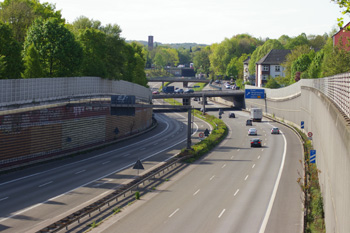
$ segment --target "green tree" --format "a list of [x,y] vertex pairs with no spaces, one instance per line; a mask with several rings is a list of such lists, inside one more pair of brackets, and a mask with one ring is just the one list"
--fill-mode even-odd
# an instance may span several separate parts
[[309,54],[303,54],[297,58],[292,64],[291,69],[292,71],[291,76],[294,77],[297,71],[301,72],[301,73],[306,71],[309,67],[311,63],[311,60]]
[[23,78],[40,78],[44,77],[44,74],[43,69],[42,69],[40,60],[39,55],[33,44],[31,44],[26,51],[27,52],[24,57],[24,65],[25,69],[23,74],[22,75]]
[[27,50],[31,44],[34,44],[36,50],[38,51],[45,77],[67,77],[79,74],[80,67],[82,60],[83,53],[80,44],[76,42],[73,34],[56,18],[51,18],[47,20],[36,19],[33,24],[29,29],[24,46],[24,52],[27,53]]
[[317,52],[309,67],[308,72],[308,77],[311,78],[321,78],[322,64],[324,53],[322,49],[321,51]]
[[193,57],[194,68],[197,73],[203,73],[209,75],[210,69],[210,63],[209,56],[211,52],[210,47],[211,46],[207,46],[207,47],[195,51]]
[[347,51],[343,49],[343,47],[342,43],[341,43],[332,49],[329,47],[331,47],[329,42],[328,44],[328,48],[326,48],[322,65],[322,75],[325,77],[334,75],[342,73],[349,72],[350,70],[350,53]]
[[[332,1],[339,5],[340,8],[342,8],[342,14],[345,15],[350,13],[350,1],[348,0],[330,0]],[[342,28],[344,24],[344,21],[342,17],[338,18],[338,24],[340,28]],[[350,30],[350,24],[347,29]]]
[[106,61],[107,77],[108,79],[121,80],[123,77],[123,68],[125,64],[126,58],[124,53],[124,49],[126,46],[125,40],[121,39],[119,35],[107,35],[106,40],[107,49],[106,54]]
[[285,76],[285,77],[289,79],[290,80],[290,84],[295,83],[294,78],[292,75],[292,65],[294,61],[298,59],[298,57],[302,55],[303,54],[308,54],[310,51],[310,47],[306,45],[302,45],[295,48],[291,53],[286,56],[286,61],[281,65],[286,69],[284,70]]
[[106,59],[106,52],[107,48],[106,43],[106,34],[98,30],[91,28],[86,29],[81,29],[78,37],[78,41],[81,45],[83,50],[83,58],[81,68],[81,75],[86,76],[95,76],[103,78],[107,78]]
[[283,46],[280,41],[273,39],[269,39],[271,40],[267,40],[263,45],[258,47],[252,54],[251,58],[249,62],[249,73],[252,74],[250,75],[255,74],[256,63],[262,58],[266,55],[273,49],[283,49]]
[[294,49],[299,46],[306,45],[310,44],[309,43],[309,42],[305,34],[304,33],[296,37],[289,40],[284,47],[287,49],[293,50]]
[[235,57],[231,59],[231,60],[227,67],[226,74],[229,77],[233,76],[233,77],[241,79],[243,79],[243,61],[247,59],[248,57],[248,55],[247,54],[243,54],[240,58]]
[[266,88],[277,89],[275,88],[279,88],[282,86],[274,79],[276,78],[268,77],[267,82],[265,86]]
[[187,64],[191,63],[192,60],[190,50],[188,49],[182,48],[178,48],[180,49],[177,49],[179,60],[179,64]]
[[55,5],[47,3],[40,4],[39,0],[6,0],[0,4],[0,19],[4,22],[9,24],[13,30],[14,36],[18,42],[23,43],[25,39],[27,30],[33,22],[35,18],[42,17],[40,18],[47,19],[53,17],[59,19],[63,24],[65,20],[61,18],[61,11],[55,11]]
[[1,66],[2,73],[1,78],[8,79],[16,79],[21,78],[21,73],[23,70],[23,64],[21,54],[21,47],[19,43],[12,37],[12,31],[9,25],[4,23],[0,21],[0,54],[2,57],[2,68]]
[[6,78],[6,74],[5,69],[6,71],[6,65],[5,56],[4,56],[0,54],[0,79],[2,79]]

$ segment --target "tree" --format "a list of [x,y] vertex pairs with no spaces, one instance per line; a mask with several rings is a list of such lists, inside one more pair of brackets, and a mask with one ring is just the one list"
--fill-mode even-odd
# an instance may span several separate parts
[[325,46],[324,55],[322,66],[322,76],[326,77],[342,73],[349,72],[350,70],[350,53],[347,51],[343,49],[343,46],[341,42],[335,47],[333,49],[332,46],[331,39],[328,40],[331,42],[327,42],[327,45]]
[[0,20],[11,25],[15,38],[19,43],[23,43],[25,39],[27,30],[36,18],[40,17],[44,19],[47,19],[51,17],[57,18],[60,22],[64,23],[64,19],[61,18],[61,11],[55,11],[55,5],[47,3],[40,4],[39,0],[6,0],[0,4]]
[[276,78],[268,77],[267,82],[265,86],[266,88],[277,89],[275,88],[279,88],[282,86],[274,79]]
[[[334,2],[338,4],[341,9],[342,7],[342,13],[343,15],[348,14],[350,13],[350,1],[348,0],[331,0]],[[338,18],[338,24],[340,28],[342,28],[344,23],[342,16],[341,18]],[[348,30],[350,30],[350,24],[347,29]]]
[[1,78],[8,79],[16,79],[21,78],[21,73],[23,70],[23,64],[21,54],[21,47],[19,43],[12,37],[12,31],[9,25],[4,23],[0,22],[0,56],[2,56],[1,68],[2,72]]
[[309,42],[305,34],[305,33],[302,34],[296,37],[289,40],[284,47],[287,49],[293,50],[294,49],[299,46],[306,45],[310,44],[309,43]]
[[0,79],[4,79],[6,76],[6,71],[5,73],[6,67],[6,65],[5,56],[4,56],[0,54]]
[[188,49],[182,48],[178,48],[180,49],[177,49],[179,60],[179,64],[187,64],[191,63],[192,60],[190,50]]
[[24,63],[25,69],[23,74],[22,75],[23,78],[40,78],[44,77],[44,73],[42,68],[41,65],[39,55],[33,44],[31,44],[26,51],[27,52],[24,57]]
[[86,76],[95,76],[103,78],[106,78],[107,74],[106,63],[106,52],[107,48],[106,43],[106,37],[105,33],[95,29],[91,28],[85,29],[80,29],[80,34],[79,32],[78,40],[82,47],[83,51],[83,58],[81,68],[81,75]]
[[296,72],[301,72],[301,73],[306,71],[311,63],[311,60],[309,55],[307,54],[302,54],[302,55],[298,57],[295,61],[293,61],[291,68],[292,71],[291,76],[294,77]]
[[322,49],[321,51],[317,52],[309,67],[308,72],[308,77],[311,78],[320,78],[321,76],[322,60],[323,62],[324,53]]
[[292,75],[292,65],[294,61],[298,59],[298,57],[302,55],[303,54],[308,54],[310,51],[310,47],[306,45],[302,45],[295,48],[291,53],[286,56],[286,61],[281,65],[286,68],[285,69],[284,71],[285,73],[285,77],[289,79],[290,79],[290,84],[293,83],[294,83],[294,78]]
[[38,52],[45,77],[66,77],[78,75],[83,55],[81,45],[76,42],[73,34],[56,18],[51,18],[47,20],[37,19],[29,29],[24,45],[24,52],[27,53],[27,50],[31,44],[34,44],[35,48]]
[[210,47],[211,46],[208,46],[200,50],[196,50],[194,53],[193,58],[194,68],[197,73],[204,73],[208,75],[210,71],[210,63],[209,56],[211,52]]

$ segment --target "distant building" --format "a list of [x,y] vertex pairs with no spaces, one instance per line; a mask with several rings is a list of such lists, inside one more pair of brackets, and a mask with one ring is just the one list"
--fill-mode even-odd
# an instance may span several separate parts
[[284,72],[285,68],[281,65],[286,59],[286,57],[290,52],[291,54],[291,50],[286,50],[272,49],[270,52],[256,63],[256,69],[255,86],[262,87],[266,84],[268,77],[270,77],[274,78],[279,76],[284,77],[285,77],[285,73]]
[[333,40],[333,45],[334,47],[340,44],[340,40],[342,43],[342,45],[345,50],[350,51],[350,31],[347,31],[346,29],[350,24],[350,22],[342,28],[335,34],[332,36]]
[[154,39],[153,36],[148,36],[148,50],[152,50],[154,46],[153,43],[154,40],[152,39]]

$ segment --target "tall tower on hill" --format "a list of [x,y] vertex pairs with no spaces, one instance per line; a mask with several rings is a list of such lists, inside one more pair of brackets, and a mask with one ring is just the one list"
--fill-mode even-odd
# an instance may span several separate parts
[[154,46],[153,45],[153,36],[149,35],[151,36],[148,36],[148,50],[152,50]]

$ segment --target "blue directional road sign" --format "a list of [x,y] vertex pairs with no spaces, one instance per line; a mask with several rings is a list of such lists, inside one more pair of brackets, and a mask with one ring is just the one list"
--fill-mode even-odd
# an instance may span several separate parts
[[310,150],[310,163],[315,163],[316,159],[316,150]]
[[263,89],[245,89],[245,98],[248,99],[264,99],[265,97],[265,90]]
[[301,121],[301,129],[304,129],[304,121]]

